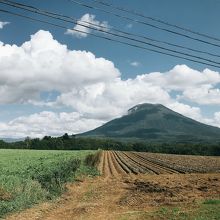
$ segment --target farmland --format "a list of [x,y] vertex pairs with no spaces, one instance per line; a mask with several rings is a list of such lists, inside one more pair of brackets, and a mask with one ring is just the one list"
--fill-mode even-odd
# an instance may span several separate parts
[[38,219],[56,220],[65,219],[116,219],[120,220],[125,219],[191,219],[219,219],[220,197],[220,158],[207,156],[191,156],[163,154],[117,151],[101,151],[93,156],[87,157],[91,164],[97,167],[102,175],[94,178],[86,178],[80,182],[67,184],[68,190],[55,202],[46,202],[36,206],[23,212],[14,214],[5,219],[12,220],[23,219],[21,220]]
[[54,198],[64,190],[64,183],[70,180],[74,179],[76,172],[81,173],[85,172],[86,169],[82,162],[88,154],[89,154],[93,151],[43,151],[21,150],[0,150],[0,217],[9,212],[23,209],[29,207],[34,204],[39,202]]
[[204,173],[211,173],[220,172],[220,157],[198,156],[194,156],[176,155],[166,154],[146,153],[134,152],[112,151],[103,151],[101,156],[100,163],[98,168],[103,175],[107,177],[109,176],[111,177],[132,174],[165,174]]

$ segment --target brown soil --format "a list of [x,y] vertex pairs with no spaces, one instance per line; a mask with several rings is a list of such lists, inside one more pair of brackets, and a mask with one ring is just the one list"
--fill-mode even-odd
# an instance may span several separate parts
[[4,190],[5,189],[0,188],[0,201],[3,200],[3,201],[7,201],[12,199],[12,195]]
[[220,174],[177,174],[169,175],[161,175],[155,176],[149,175],[143,176],[138,178],[133,181],[128,182],[129,186],[128,191],[124,197],[120,200],[121,204],[129,205],[133,207],[136,206],[140,208],[144,208],[148,205],[152,206],[169,205],[173,205],[183,203],[191,203],[197,200],[201,200],[205,198],[220,198]]
[[159,163],[164,166],[170,167],[187,173],[214,173],[219,172],[220,174],[220,157],[214,156],[205,156],[185,155],[166,154],[152,153],[148,153],[134,152],[137,154],[151,161]]
[[[53,202],[44,203],[27,210],[20,213],[11,215],[6,218],[8,220],[63,220],[83,219],[88,220],[123,219],[122,217],[129,213],[148,212],[155,210],[162,205],[167,205],[171,206],[183,204],[192,204],[196,201],[215,198],[220,199],[220,173],[203,173],[186,174],[188,165],[186,156],[181,160],[178,156],[169,164],[166,155],[147,154],[143,154],[132,152],[118,152],[106,151],[101,153],[100,164],[97,166],[103,176],[80,181],[67,185],[67,192],[62,195],[57,201]],[[215,158],[212,162],[212,158],[208,158],[209,162],[208,166],[212,168],[214,163],[218,172],[219,166],[219,158]],[[194,158],[197,162],[193,161],[193,171],[198,170],[199,159]],[[191,156],[188,156],[189,160],[193,160]],[[139,219],[134,216],[132,219]]]
[[128,213],[142,211],[151,211],[162,205],[188,204],[198,200],[209,198],[220,198],[220,174],[165,174],[163,175],[132,175],[119,178],[114,178],[98,177],[91,179],[87,179],[82,182],[73,183],[68,185],[68,191],[58,200],[52,203],[45,203],[20,213],[8,217],[7,220],[61,220],[84,219],[89,220],[94,219],[98,220],[111,219],[119,219]]
[[147,153],[133,152],[111,151],[102,151],[101,162],[98,168],[103,176],[108,177],[116,177],[123,176],[127,174],[140,174],[144,173],[149,174],[166,174],[189,173],[220,173],[220,157],[196,156],[177,155],[165,154]]

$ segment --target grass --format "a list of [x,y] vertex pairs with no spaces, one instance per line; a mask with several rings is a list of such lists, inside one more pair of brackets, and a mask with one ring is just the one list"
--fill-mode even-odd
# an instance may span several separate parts
[[206,205],[211,204],[212,206],[212,204],[216,205],[215,204],[217,205],[220,204],[220,200],[214,199],[208,199],[210,200],[206,200],[205,199],[204,204],[208,204]]
[[64,183],[73,180],[79,176],[86,175],[94,176],[99,174],[94,168],[86,166],[83,162],[87,156],[95,152],[96,151],[45,151],[23,150],[0,150],[0,218],[9,212],[18,211],[30,207],[34,204],[50,199],[52,199],[59,195],[64,189]]
[[124,215],[119,218],[121,220],[131,220],[135,219],[144,220],[159,220],[157,219],[166,220],[219,220],[220,218],[220,200],[216,199],[211,199],[209,200],[205,200],[204,202],[200,202],[189,204],[186,206],[182,205],[176,206],[169,206],[159,207],[156,211],[136,212]]
[[220,219],[220,205],[218,204],[206,204],[202,203],[204,204],[198,204],[198,206],[194,207],[195,206],[184,208],[178,208],[177,207],[178,211],[175,211],[174,208],[169,209],[166,214],[163,214],[161,219],[178,220],[216,220]]

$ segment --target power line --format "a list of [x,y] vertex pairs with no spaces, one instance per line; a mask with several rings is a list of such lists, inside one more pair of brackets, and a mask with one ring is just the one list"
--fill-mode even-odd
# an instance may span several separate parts
[[145,15],[141,13],[134,10],[129,9],[124,7],[116,6],[113,4],[105,2],[98,0],[93,0],[93,2],[106,6],[112,8],[134,15],[147,19],[163,24],[164,24],[171,27],[191,33],[195,34],[196,35],[208,38],[213,40],[220,41],[220,39],[203,33],[196,31],[194,31],[188,28],[182,27],[178,25],[172,24],[166,21],[160,20],[162,19],[155,18],[148,16]]
[[[71,22],[77,22],[77,24],[81,24],[79,23],[91,25],[98,28],[105,29],[108,31],[108,28],[105,26],[86,21],[81,21],[75,18],[61,14],[59,14],[43,10],[32,6],[19,3],[8,0],[0,0],[3,4],[6,4],[12,6],[15,4],[19,7],[23,7],[33,9],[31,10],[35,10],[33,12],[37,11],[52,15],[53,16],[64,18],[71,19]],[[141,38],[145,40],[151,41],[164,44],[171,46],[177,47],[178,48],[185,49],[191,51],[208,55],[216,57],[220,57],[220,55],[211,53],[206,51],[202,51],[197,49],[190,48],[185,46],[179,45],[164,41],[158,40],[144,36],[144,35],[135,34],[119,30],[113,27],[111,27],[111,30],[116,31],[114,32],[119,33],[135,37]],[[132,39],[135,40],[137,39]],[[144,43],[146,43],[145,41]]]
[[165,28],[157,26],[158,25],[151,24],[147,22],[136,19],[131,18],[123,15],[121,15],[112,11],[109,11],[102,8],[96,6],[92,6],[75,0],[66,0],[68,1],[84,7],[92,9],[101,11],[106,13],[109,14],[113,15],[122,19],[128,20],[133,22],[141,24],[146,26],[150,26],[150,27],[164,31],[177,35],[193,40],[203,43],[218,47],[220,47],[220,45],[218,44],[203,40],[195,37],[189,36],[189,35],[178,32]]
[[[209,66],[220,68],[220,66],[204,62],[197,60],[191,59],[187,57],[184,57],[168,53],[162,51],[156,50],[149,48],[144,47],[126,42],[121,41],[116,39],[112,39],[108,37],[104,36],[102,36],[92,33],[87,33],[87,32],[76,29],[72,29],[72,30],[80,33],[87,34],[93,36],[97,38],[104,39],[109,41],[116,42],[121,44],[126,45],[137,48],[153,52],[169,56],[186,60],[196,63],[203,64]],[[54,23],[35,18],[21,14],[14,12],[2,9],[0,9],[0,13],[1,12],[24,18],[35,22],[38,22],[51,25],[52,26],[64,29],[68,29],[68,27],[58,24],[54,24]]]
[[[216,57],[220,57],[220,55],[211,53],[206,51],[202,51],[197,49],[191,48],[184,46],[179,45],[165,41],[157,40],[149,37],[143,36],[145,35],[135,34],[119,30],[113,27],[111,27],[111,30],[127,35],[136,37],[141,38],[146,40],[155,42],[165,44],[171,46],[177,47],[183,49],[184,49],[195,52],[205,54]],[[47,11],[43,11],[43,12],[62,17],[74,20],[78,22],[91,25],[99,28],[106,29],[107,29],[106,26],[95,24],[91,22],[85,21],[81,21],[72,17],[61,14],[53,13]],[[27,7],[26,6],[26,5],[20,3],[16,3],[18,5]],[[31,8],[36,10],[37,8],[32,6],[28,6]],[[8,2],[15,3],[12,1],[6,1]]]
[[145,42],[140,40],[134,39],[133,38],[120,35],[99,29],[85,25],[77,23],[77,20],[75,19],[70,21],[59,17],[60,15],[39,9],[32,6],[22,4],[22,7],[21,4],[14,2],[5,0],[1,0],[0,3],[4,4],[17,8],[31,12],[45,16],[63,21],[70,23],[78,24],[80,26],[84,27],[97,31],[114,36],[115,37],[119,37],[128,40],[134,41],[140,43],[149,45],[153,47],[161,49],[167,51],[195,58],[205,61],[207,61],[211,63],[218,64],[220,65],[220,63],[212,60],[197,56],[174,50],[167,48],[162,47],[154,44]]

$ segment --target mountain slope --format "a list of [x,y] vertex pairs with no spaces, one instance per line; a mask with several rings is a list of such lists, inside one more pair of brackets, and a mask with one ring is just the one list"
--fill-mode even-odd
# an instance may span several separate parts
[[128,114],[121,117],[113,120],[95,129],[82,134],[80,135],[87,136],[103,137],[120,138],[130,138],[154,140],[180,140],[217,139],[220,137],[220,128],[215,127],[207,125],[201,123],[186,117],[167,108],[162,105],[158,104],[140,104],[128,110]]

